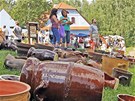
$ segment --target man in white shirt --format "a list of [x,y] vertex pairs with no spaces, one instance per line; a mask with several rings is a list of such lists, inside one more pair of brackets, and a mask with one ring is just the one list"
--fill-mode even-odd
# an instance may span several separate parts
[[90,32],[90,37],[96,44],[96,46],[94,47],[98,48],[99,42],[99,37],[98,28],[96,23],[96,19],[92,19],[92,24],[90,25],[89,34]]

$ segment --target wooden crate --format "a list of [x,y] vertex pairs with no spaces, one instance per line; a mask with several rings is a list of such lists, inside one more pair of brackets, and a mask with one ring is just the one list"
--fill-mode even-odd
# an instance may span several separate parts
[[107,74],[112,75],[113,68],[118,68],[120,64],[121,65],[125,65],[126,66],[120,69],[128,70],[129,65],[129,61],[127,60],[116,58],[114,58],[106,56],[102,56],[102,70],[107,73]]

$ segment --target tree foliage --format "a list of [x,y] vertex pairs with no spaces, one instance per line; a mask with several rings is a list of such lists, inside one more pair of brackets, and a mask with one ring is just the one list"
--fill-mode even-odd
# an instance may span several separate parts
[[83,14],[90,22],[92,18],[96,18],[97,19],[100,32],[100,34],[105,35],[116,33],[116,34],[121,35],[126,39],[127,46],[134,45],[135,45],[135,41],[132,39],[135,39],[135,1],[133,0],[96,0],[96,1],[89,5],[88,6],[84,5],[83,6],[82,14]]
[[45,1],[47,0],[17,0],[16,5],[14,6],[12,11],[11,14],[13,16],[15,20],[19,20],[19,22],[22,22],[20,23],[25,24],[29,21],[38,21],[39,16],[44,12],[50,10],[51,7],[52,9],[52,5],[47,2]]

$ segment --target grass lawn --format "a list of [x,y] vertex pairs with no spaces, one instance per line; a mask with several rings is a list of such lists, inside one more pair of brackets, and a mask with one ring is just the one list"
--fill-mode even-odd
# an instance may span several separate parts
[[[117,101],[117,94],[128,94],[135,95],[135,75],[133,75],[132,79],[131,84],[129,87],[120,85],[119,86],[117,90],[114,90],[109,88],[105,88],[103,93],[103,97],[102,101]],[[19,71],[11,70],[13,71],[11,71],[7,69],[3,66],[4,60],[8,53],[9,55],[9,53],[15,56],[17,54],[15,52],[6,50],[0,50],[0,75],[3,74],[14,74],[19,75],[20,74]],[[130,70],[128,71],[130,71],[134,74],[135,74],[135,65],[133,69],[133,67],[128,69]]]

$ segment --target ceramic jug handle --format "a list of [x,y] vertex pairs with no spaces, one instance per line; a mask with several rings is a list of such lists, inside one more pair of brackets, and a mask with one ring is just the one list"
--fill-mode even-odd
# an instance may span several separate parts
[[43,81],[42,81],[39,86],[38,85],[34,91],[33,96],[34,94],[34,99],[37,101],[43,101],[45,97],[45,93],[48,86],[48,83]]

